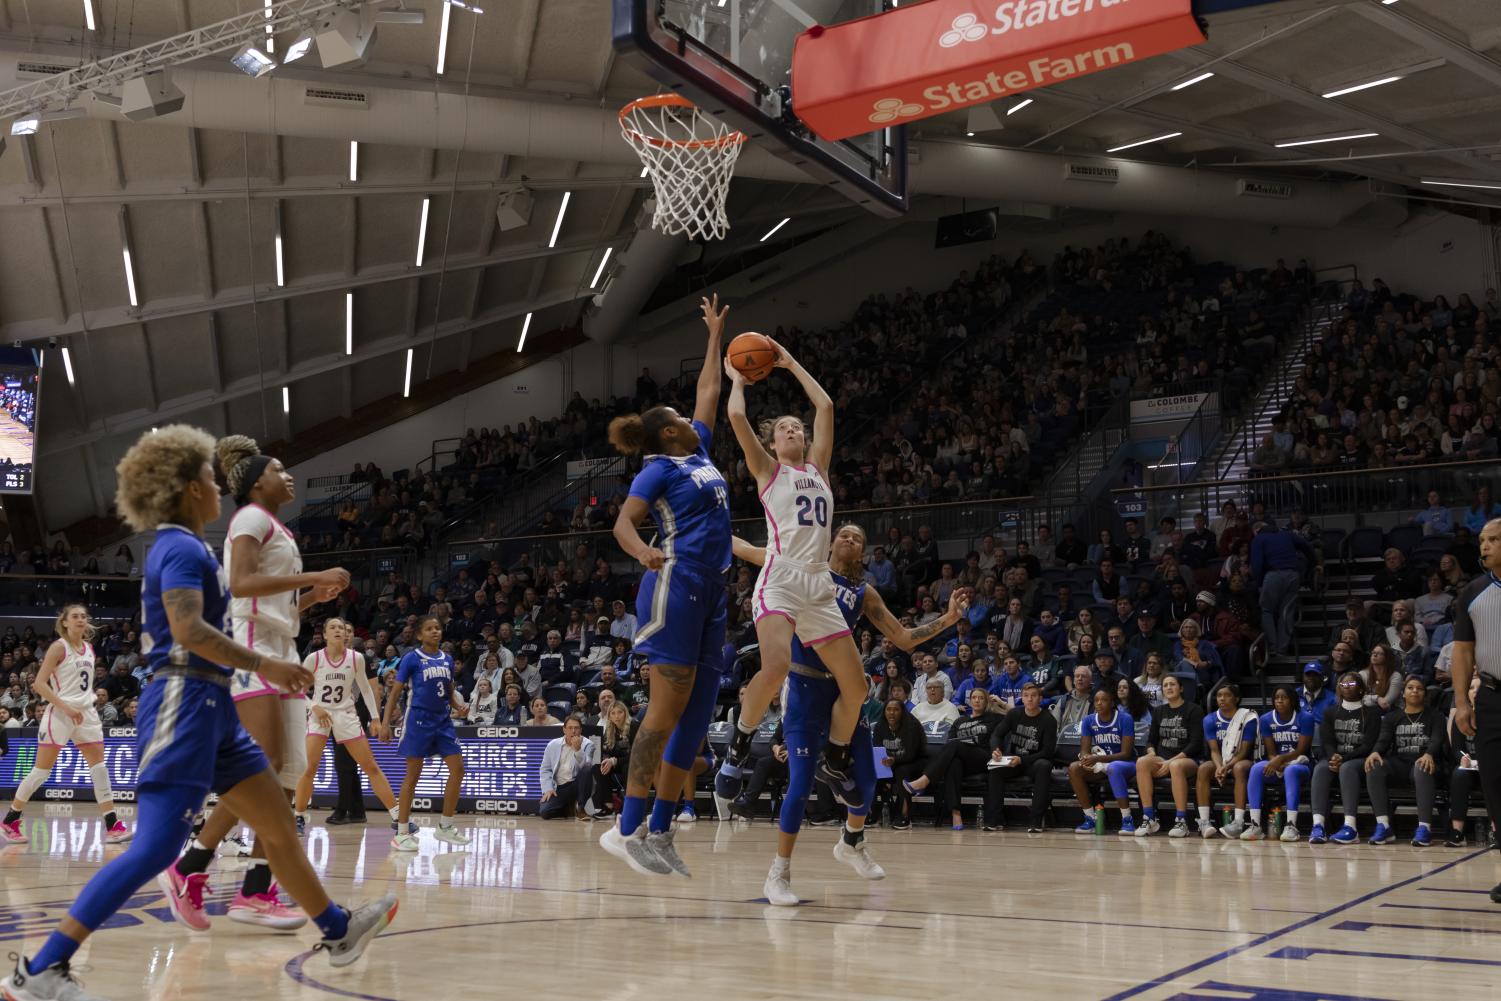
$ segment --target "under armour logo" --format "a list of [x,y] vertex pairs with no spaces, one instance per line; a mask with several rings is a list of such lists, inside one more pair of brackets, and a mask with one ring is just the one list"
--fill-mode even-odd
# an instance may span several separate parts
[[809,749],[805,747],[797,747],[795,750],[795,755],[805,757],[809,756]]
[[924,110],[923,106],[913,103],[908,103],[898,98],[887,98],[874,101],[874,112],[867,117],[870,122],[879,124],[893,121],[900,117],[909,117],[919,114]]
[[963,13],[954,18],[950,30],[943,33],[940,38],[940,46],[951,48],[966,42],[974,42],[984,39],[990,31],[985,25],[980,23],[978,17],[972,13]]

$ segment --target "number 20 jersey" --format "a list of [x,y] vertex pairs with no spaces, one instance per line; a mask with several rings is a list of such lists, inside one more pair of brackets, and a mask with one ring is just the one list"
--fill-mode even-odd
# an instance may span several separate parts
[[766,514],[768,554],[809,567],[825,564],[829,557],[834,498],[825,478],[816,465],[809,462],[801,466],[781,464],[772,480],[763,490],[760,498]]

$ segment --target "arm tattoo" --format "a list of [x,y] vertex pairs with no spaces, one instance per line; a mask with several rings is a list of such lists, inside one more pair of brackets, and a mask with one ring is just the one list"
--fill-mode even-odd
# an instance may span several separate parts
[[203,619],[203,594],[195,589],[186,588],[164,591],[162,598],[175,644],[214,663],[254,672],[260,669],[262,659],[261,655],[237,643],[221,630],[213,627]]
[[944,631],[947,627],[941,619],[935,619],[912,630],[912,639],[914,644],[918,644]]

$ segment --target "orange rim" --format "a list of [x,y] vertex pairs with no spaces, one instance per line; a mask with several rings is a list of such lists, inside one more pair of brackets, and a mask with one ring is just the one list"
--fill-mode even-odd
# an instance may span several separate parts
[[730,131],[725,136],[708,139],[680,140],[661,139],[645,135],[631,127],[627,120],[633,111],[672,107],[697,109],[692,102],[678,94],[669,93],[655,95],[634,100],[622,108],[618,115],[623,132],[629,140],[658,148],[703,149],[721,148],[744,143],[748,137],[739,131]]

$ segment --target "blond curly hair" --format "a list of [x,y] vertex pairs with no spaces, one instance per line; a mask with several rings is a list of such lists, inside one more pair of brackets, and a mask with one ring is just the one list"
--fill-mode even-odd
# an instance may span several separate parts
[[117,490],[115,501],[119,512],[134,531],[146,531],[175,518],[185,487],[199,478],[203,465],[212,460],[215,443],[213,437],[203,430],[188,425],[174,424],[146,433],[129,449],[116,466]]

